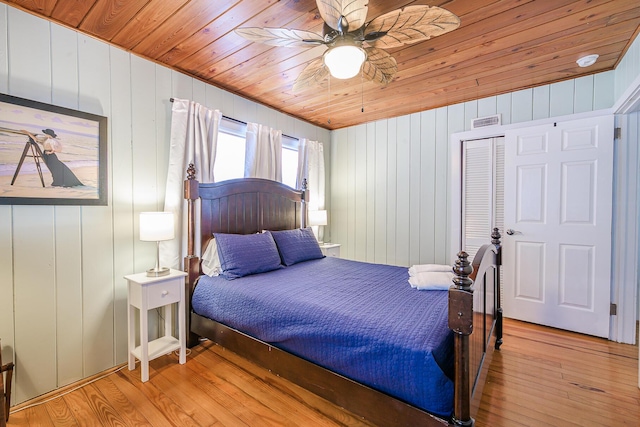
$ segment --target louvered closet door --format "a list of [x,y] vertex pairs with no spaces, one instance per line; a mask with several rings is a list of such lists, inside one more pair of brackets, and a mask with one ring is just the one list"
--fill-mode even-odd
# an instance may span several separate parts
[[[493,227],[497,227],[502,236],[501,241],[504,241],[505,235],[504,223],[505,189],[505,185],[504,181],[505,175],[505,137],[494,138],[494,193],[495,197],[494,214],[494,223]],[[504,302],[504,268],[500,268],[500,307]]]
[[491,231],[495,226],[502,230],[504,214],[504,137],[465,141],[463,145],[462,234],[462,246],[472,260],[480,246],[491,242]]
[[[504,183],[505,169],[505,140],[504,136],[499,138],[494,138],[494,195],[495,199],[494,210],[494,227],[498,228],[504,239],[504,191],[505,187]],[[502,276],[504,270],[501,270],[501,284],[505,283]]]
[[[479,140],[467,141],[463,143],[462,232],[462,247],[469,255],[469,260],[472,261],[476,253],[481,246],[491,242],[491,233],[494,227],[498,227],[501,233],[504,233],[504,163],[505,156],[504,137],[497,137]],[[500,277],[501,289],[500,294],[502,303],[504,292],[504,271],[500,270]],[[491,290],[487,289],[486,304],[492,304],[493,299]],[[491,306],[486,306],[487,312],[491,312]],[[488,277],[489,283],[494,279]],[[473,303],[480,304],[480,300]]]

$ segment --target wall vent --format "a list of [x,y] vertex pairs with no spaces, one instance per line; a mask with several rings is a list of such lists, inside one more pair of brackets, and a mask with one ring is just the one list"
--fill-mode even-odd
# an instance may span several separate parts
[[473,129],[490,126],[501,125],[501,114],[496,114],[496,115],[479,118],[471,119],[471,128]]

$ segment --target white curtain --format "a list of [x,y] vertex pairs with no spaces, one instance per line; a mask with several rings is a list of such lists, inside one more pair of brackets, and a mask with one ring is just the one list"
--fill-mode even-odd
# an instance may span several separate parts
[[[298,170],[296,182],[296,188],[301,189],[303,180],[307,179],[307,207],[308,211],[325,210],[325,175],[323,145],[324,144],[304,138],[300,140],[298,154]],[[324,226],[312,226],[315,234],[319,241],[324,240]]]
[[298,153],[298,171],[296,183],[296,188],[301,189],[303,179],[307,179],[308,191],[308,204],[307,206],[309,211],[316,210],[325,210],[325,171],[323,147],[322,143],[304,138],[300,142]]
[[[214,176],[213,172],[216,153],[218,132],[222,115],[220,111],[209,109],[193,101],[178,99],[174,99],[172,109],[169,162],[164,211],[174,212],[175,226],[175,236],[173,240],[161,242],[160,249],[161,265],[178,269],[182,269],[182,260],[186,253],[186,233],[187,228],[186,203],[183,197],[183,183],[186,178],[186,171],[189,164],[194,163],[196,171],[196,179],[201,182],[214,182]],[[199,224],[196,222],[196,248],[199,248]]]
[[243,176],[268,179],[282,182],[282,132],[271,128],[267,126],[254,123],[248,123],[246,137],[245,171]]

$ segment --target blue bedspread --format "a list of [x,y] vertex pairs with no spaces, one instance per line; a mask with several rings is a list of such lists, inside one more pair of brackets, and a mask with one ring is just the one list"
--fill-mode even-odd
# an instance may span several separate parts
[[308,261],[271,272],[249,276],[229,281],[219,277],[202,276],[193,294],[192,306],[195,312],[258,338],[357,381],[387,393],[439,416],[450,417],[453,407],[453,336],[447,325],[448,295],[447,291],[418,291],[409,286],[407,268],[358,262],[329,257],[323,259]]

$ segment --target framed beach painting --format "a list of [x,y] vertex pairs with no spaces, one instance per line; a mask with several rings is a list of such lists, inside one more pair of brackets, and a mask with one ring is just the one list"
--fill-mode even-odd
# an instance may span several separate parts
[[7,95],[0,93],[0,204],[21,205],[41,204],[64,205],[107,205],[107,118],[102,116]]

